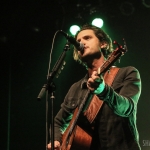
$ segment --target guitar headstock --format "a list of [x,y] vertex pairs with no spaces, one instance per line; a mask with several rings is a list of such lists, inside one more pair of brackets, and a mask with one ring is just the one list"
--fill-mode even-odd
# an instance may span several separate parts
[[118,42],[114,41],[113,43],[117,45],[117,48],[111,53],[107,59],[100,68],[100,73],[98,74],[101,74],[108,70],[117,60],[127,52],[127,48],[125,40],[123,38],[124,42],[124,47],[120,45],[119,44]]
[[124,45],[125,46],[121,46],[117,41],[112,42],[117,45],[117,49],[119,49],[119,51],[123,53],[123,54],[127,52],[127,50],[128,52],[126,43],[125,39],[123,39]]

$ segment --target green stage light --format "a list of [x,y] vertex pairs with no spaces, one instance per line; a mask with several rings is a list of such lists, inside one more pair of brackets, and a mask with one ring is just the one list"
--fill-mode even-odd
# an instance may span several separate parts
[[100,18],[96,18],[92,21],[92,25],[96,26],[100,28],[103,26],[103,20]]
[[78,30],[79,32],[80,28],[78,25],[72,25],[69,30],[71,31],[69,32],[73,35],[75,35],[77,32]]

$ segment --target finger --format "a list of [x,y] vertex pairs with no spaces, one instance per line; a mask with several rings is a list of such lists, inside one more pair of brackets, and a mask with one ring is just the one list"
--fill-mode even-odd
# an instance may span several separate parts
[[98,75],[97,71],[93,71],[93,74],[92,72],[91,77],[98,76]]
[[[60,148],[59,144],[55,143],[54,144],[54,149],[58,150],[57,149],[59,150],[59,146]],[[50,142],[47,146],[47,149],[50,150],[51,150],[52,147]]]
[[51,144],[48,144],[47,147],[48,150],[50,150],[51,146]]
[[91,86],[87,84],[87,86],[90,91],[94,91],[95,89],[91,87]]
[[99,87],[99,82],[89,82],[91,81],[87,82],[87,86],[91,91],[95,91],[93,90],[97,89],[98,85]]
[[[91,78],[89,78],[91,82],[99,82],[100,83],[102,79],[101,78],[101,77],[93,75],[92,74]],[[92,77],[92,81],[91,79]]]
[[100,75],[98,75],[97,71],[94,71],[91,76],[92,79],[97,82],[100,82],[102,78]]
[[100,66],[97,71],[98,75],[100,75],[101,70]]
[[88,79],[89,84],[90,83],[94,83],[94,79],[92,77]]

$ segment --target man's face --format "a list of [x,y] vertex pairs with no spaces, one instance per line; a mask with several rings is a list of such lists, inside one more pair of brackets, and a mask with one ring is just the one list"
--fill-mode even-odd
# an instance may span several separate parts
[[100,57],[101,53],[101,44],[99,40],[95,35],[93,30],[87,29],[88,30],[84,30],[80,32],[79,33],[77,36],[77,41],[82,43],[83,45],[84,43],[84,51],[82,52],[78,51],[79,56],[81,59],[82,60],[83,60],[92,56]]

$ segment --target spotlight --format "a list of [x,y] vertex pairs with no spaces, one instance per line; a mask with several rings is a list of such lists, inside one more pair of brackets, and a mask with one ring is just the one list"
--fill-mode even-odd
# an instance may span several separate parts
[[75,35],[77,32],[78,30],[79,32],[80,28],[78,25],[72,25],[69,30],[72,35]]
[[100,28],[102,27],[104,22],[103,21],[101,18],[95,18],[94,20],[93,18],[92,25],[94,25]]

